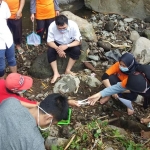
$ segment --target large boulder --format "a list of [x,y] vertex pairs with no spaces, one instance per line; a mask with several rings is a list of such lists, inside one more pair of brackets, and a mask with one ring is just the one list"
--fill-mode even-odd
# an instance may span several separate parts
[[[33,77],[43,79],[51,77],[53,74],[53,72],[49,63],[48,62],[47,56],[47,52],[46,52],[42,54],[37,57],[33,63],[30,69],[29,70],[29,74]],[[84,66],[82,62],[83,61],[85,61],[87,57],[88,44],[84,41],[83,40],[81,47],[81,54],[79,60],[77,60],[75,64],[72,69],[72,70],[76,72],[80,70],[83,70]],[[69,57],[67,55],[67,58],[62,58],[58,57],[57,61],[58,69],[60,74],[64,73],[67,66]]]
[[146,64],[150,62],[150,40],[144,37],[141,37],[134,43],[132,51],[137,61],[142,64]]
[[62,14],[68,17],[68,19],[75,21],[78,25],[82,36],[84,40],[85,39],[89,41],[93,41],[97,42],[97,38],[94,30],[92,24],[91,24],[86,20],[80,17],[79,17],[68,11],[64,11],[60,14]]
[[132,17],[135,17],[143,19],[147,16],[150,15],[150,0],[119,0],[84,0],[85,4],[85,6],[95,11],[105,13],[116,13]]
[[75,12],[82,9],[84,6],[84,0],[59,0],[59,3],[60,11],[65,11],[65,10],[73,12]]

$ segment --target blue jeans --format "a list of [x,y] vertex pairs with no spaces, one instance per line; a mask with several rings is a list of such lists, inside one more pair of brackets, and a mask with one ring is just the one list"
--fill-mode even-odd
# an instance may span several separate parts
[[6,64],[5,61],[5,57],[8,63],[8,65],[14,67],[12,66],[16,66],[15,51],[14,44],[12,44],[12,45],[9,49],[6,45],[6,49],[0,49],[0,77],[2,77],[4,75],[5,71]]

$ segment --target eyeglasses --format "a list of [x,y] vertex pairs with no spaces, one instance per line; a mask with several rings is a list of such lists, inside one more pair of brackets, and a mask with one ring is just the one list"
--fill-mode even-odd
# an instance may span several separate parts
[[45,128],[41,128],[39,124],[39,108],[41,110],[46,114],[50,116],[52,116],[50,114],[45,111],[39,106],[38,107],[38,126],[40,130],[44,131],[48,129],[49,129],[52,124],[52,120],[54,119],[51,119],[49,126]]

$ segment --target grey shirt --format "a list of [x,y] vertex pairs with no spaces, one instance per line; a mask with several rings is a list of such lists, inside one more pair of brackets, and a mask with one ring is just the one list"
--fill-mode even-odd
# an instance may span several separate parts
[[27,108],[23,107],[19,101],[20,100],[18,100],[14,98],[9,98],[5,100],[0,104],[0,150],[45,150],[44,141],[43,137],[42,137],[38,128],[35,120],[28,110]]
[[[30,0],[30,10],[31,14],[32,14],[36,13],[36,0]],[[54,0],[54,4],[55,10],[59,10],[59,4],[58,0]]]

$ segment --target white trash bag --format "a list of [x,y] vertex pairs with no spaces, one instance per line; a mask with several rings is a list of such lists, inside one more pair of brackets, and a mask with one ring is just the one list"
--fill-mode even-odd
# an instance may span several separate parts
[[28,45],[32,45],[37,46],[41,44],[41,37],[37,34],[35,33],[34,28],[34,20],[33,23],[33,32],[27,36],[27,43]]

